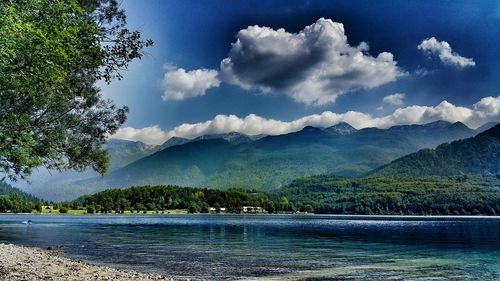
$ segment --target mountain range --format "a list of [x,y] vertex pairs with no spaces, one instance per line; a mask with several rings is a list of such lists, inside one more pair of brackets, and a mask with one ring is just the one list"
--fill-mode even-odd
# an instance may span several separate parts
[[[40,167],[34,171],[27,181],[8,182],[11,184],[23,190],[40,198],[51,200],[64,200],[68,198],[72,198],[72,193],[80,194],[81,192],[85,192],[83,187],[79,191],[75,190],[73,191],[63,187],[71,186],[74,181],[100,177],[98,173],[89,169],[82,172],[74,171],[65,171],[61,172],[47,169]],[[116,170],[157,151],[160,147],[158,146],[145,144],[139,141],[131,141],[110,139],[104,147],[108,151],[110,158],[110,171]]]
[[64,200],[114,187],[122,188],[135,185],[174,184],[184,186],[221,188],[239,187],[250,189],[271,190],[284,186],[296,178],[318,174],[333,174],[343,176],[361,176],[398,158],[425,148],[434,148],[440,144],[476,135],[480,131],[471,129],[459,122],[453,123],[438,121],[429,124],[396,126],[387,129],[367,128],[358,130],[346,123],[340,123],[329,128],[306,127],[299,131],[287,134],[274,136],[249,136],[235,132],[226,134],[207,135],[192,140],[181,138],[172,138],[159,146],[148,146],[141,143],[113,140],[107,144],[111,157],[112,171],[104,177],[88,177],[82,178],[72,177],[68,180],[43,187],[33,186],[29,191],[37,196],[53,200]]
[[494,176],[500,179],[500,124],[499,124],[473,137],[442,144],[435,149],[424,149],[398,159],[376,170],[371,174],[380,176],[413,178],[427,176],[448,176],[464,174],[474,174]]
[[369,173],[363,177],[350,178],[331,175],[318,175],[299,178],[283,188],[270,193],[273,200],[284,198],[297,205],[309,205],[318,213],[382,215],[499,215],[500,209],[500,125],[497,125],[473,137],[442,144],[434,149],[424,149],[400,158]]

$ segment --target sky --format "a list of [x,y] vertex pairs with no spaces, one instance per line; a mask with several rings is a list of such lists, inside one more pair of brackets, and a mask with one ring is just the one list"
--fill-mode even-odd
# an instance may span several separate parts
[[384,128],[401,124],[420,124],[437,120],[460,121],[473,128],[490,121],[500,121],[500,2],[493,1],[303,1],[159,0],[123,0],[120,6],[126,10],[129,28],[140,30],[146,38],[151,38],[156,43],[142,60],[134,62],[124,74],[124,80],[100,85],[104,96],[130,108],[127,123],[112,137],[159,144],[174,136],[192,138],[200,135],[235,131],[247,134],[281,134],[299,130],[308,125],[326,127],[345,121],[357,128],[372,127]]

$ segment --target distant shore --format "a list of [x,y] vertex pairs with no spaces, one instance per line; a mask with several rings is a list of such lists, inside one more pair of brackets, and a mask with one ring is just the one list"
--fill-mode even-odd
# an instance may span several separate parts
[[251,216],[281,216],[285,215],[294,216],[312,216],[310,215],[337,218],[354,218],[361,219],[365,218],[370,219],[401,218],[416,219],[435,219],[458,218],[476,218],[480,219],[483,218],[500,219],[500,215],[486,215],[482,214],[478,215],[402,215],[383,215],[373,214],[369,215],[365,214],[336,214],[314,213],[190,213],[182,209],[176,212],[158,212],[153,211],[143,212],[133,212],[117,213],[113,212],[107,213],[96,213],[74,212],[61,213],[57,212],[44,212],[40,213],[36,212],[30,213],[0,213],[0,215],[19,216],[25,215],[28,216],[43,216],[47,215],[50,216],[54,215],[59,216],[146,216],[153,215],[151,216],[172,215],[195,215],[234,216],[248,215]]
[[116,269],[110,267],[93,265],[82,261],[69,258],[57,251],[47,250],[29,247],[20,246],[9,244],[0,244],[0,280],[4,281],[30,281],[45,280],[60,281],[113,280],[124,281],[128,280],[149,281],[169,280],[173,281],[174,279],[155,274],[146,274],[128,270]]

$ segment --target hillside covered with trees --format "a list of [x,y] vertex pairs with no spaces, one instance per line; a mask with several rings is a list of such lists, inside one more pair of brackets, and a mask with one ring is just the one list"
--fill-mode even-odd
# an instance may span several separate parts
[[261,207],[269,213],[284,212],[313,212],[323,214],[406,215],[494,215],[500,213],[500,181],[494,177],[471,175],[462,175],[453,177],[424,177],[416,179],[400,179],[384,177],[349,178],[333,176],[315,176],[298,179],[287,186],[276,191],[259,192],[236,189],[226,190],[187,188],[172,186],[146,186],[123,189],[111,189],[70,202],[62,203],[63,208],[76,208],[85,209],[90,213],[98,212],[105,213],[115,212],[120,213],[128,211],[139,212],[178,209],[186,209],[192,213],[219,212],[223,207],[227,213],[241,213],[244,206],[252,206]]
[[[245,206],[261,207],[268,213],[289,213],[297,211],[334,214],[421,215],[495,215],[500,213],[500,181],[499,177],[500,125],[498,125],[474,137],[440,145],[435,149],[425,149],[401,158],[375,171],[366,177],[355,178],[329,175],[302,177],[281,188],[273,190],[263,190],[191,188],[168,185],[140,186],[122,189],[110,189],[91,195],[81,197],[76,200],[56,204],[57,208],[64,211],[68,209],[78,209],[88,213],[110,213],[141,212],[180,209],[193,213],[223,212],[232,213],[242,213]],[[193,171],[203,176],[202,171],[214,171],[227,165],[226,159],[240,152],[237,147],[222,139],[213,138],[189,143],[147,157],[149,165],[158,165],[167,157],[183,157],[185,167],[177,172],[189,172],[182,177],[189,177],[190,160],[196,159],[199,170]],[[0,212],[25,212],[39,208],[39,200],[7,185],[3,184],[0,190]],[[294,145],[301,142],[309,142],[308,138],[323,136],[328,140],[331,136],[316,128],[307,128],[297,134],[290,136],[274,138],[258,144],[260,149],[270,149],[285,145],[284,140],[293,140]],[[275,165],[290,163],[302,160],[286,155],[280,158],[273,154]],[[263,175],[242,166],[240,170],[233,170],[232,173],[246,172],[251,177],[258,177]],[[295,157],[316,148],[309,147],[296,152]],[[323,159],[335,163],[336,158],[326,154]],[[197,154],[201,144],[206,151],[204,155]],[[410,127],[398,127],[398,131],[412,131]],[[232,165],[237,167],[236,158],[232,158]],[[296,148],[290,146],[287,153]],[[272,161],[263,166],[274,165]],[[132,165],[127,169],[139,168]],[[252,154],[242,154],[250,158]],[[272,174],[265,177],[273,179]],[[215,183],[213,187],[221,187]]]
[[133,187],[125,189],[111,189],[88,196],[84,196],[72,202],[62,203],[63,207],[84,208],[90,213],[96,212],[107,213],[113,212],[122,213],[126,211],[133,211],[137,212],[179,209],[186,209],[191,213],[208,213],[212,207],[216,212],[220,212],[223,207],[227,213],[238,213],[242,212],[244,206],[250,206],[261,207],[272,213],[276,211],[294,211],[295,207],[287,201],[281,202],[274,202],[270,200],[266,194],[257,192],[235,189],[226,190],[189,188],[174,186],[143,186],[141,187]]
[[0,213],[10,212],[15,213],[27,212],[31,212],[34,210],[41,210],[42,202],[38,199],[11,186],[6,183],[0,181]]
[[70,196],[76,192],[80,195],[98,192],[110,187],[124,188],[131,186],[156,185],[172,185],[198,187],[209,187],[222,189],[237,188],[265,190],[275,190],[288,184],[299,177],[322,174],[332,174],[344,176],[360,176],[397,158],[424,148],[432,148],[444,142],[474,136],[477,132],[459,122],[455,123],[438,121],[427,124],[395,126],[387,129],[367,128],[358,130],[344,122],[328,128],[306,127],[299,131],[281,135],[260,137],[256,139],[236,133],[222,135],[206,136],[190,141],[174,139],[175,145],[169,146],[153,154],[138,160],[122,168],[113,171],[103,177],[76,181],[63,185],[54,187],[66,200],[76,198]]
[[489,215],[500,214],[500,181],[495,178],[470,175],[464,175],[453,177],[427,177],[408,179],[382,177],[348,178],[329,176],[315,176],[298,179],[288,186],[273,194],[270,198],[280,198],[284,196],[291,202],[297,205],[310,205],[316,213],[346,214],[409,215],[476,215],[480,214]]
[[500,124],[474,137],[442,144],[435,149],[425,149],[398,159],[387,165],[371,173],[377,175],[395,177],[404,177],[411,178],[434,175],[439,176],[457,175],[465,173],[470,173],[500,177]]

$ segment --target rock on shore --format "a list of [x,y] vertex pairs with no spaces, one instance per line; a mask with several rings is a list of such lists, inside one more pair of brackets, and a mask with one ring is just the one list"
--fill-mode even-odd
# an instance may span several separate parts
[[132,271],[118,269],[102,266],[92,265],[84,262],[71,259],[63,256],[57,252],[35,248],[19,246],[10,244],[0,244],[0,280],[11,281],[36,281],[40,280],[67,281],[93,280],[98,281],[111,280],[115,281],[136,280],[142,281],[173,280],[173,279],[158,275],[152,274],[145,274]]

